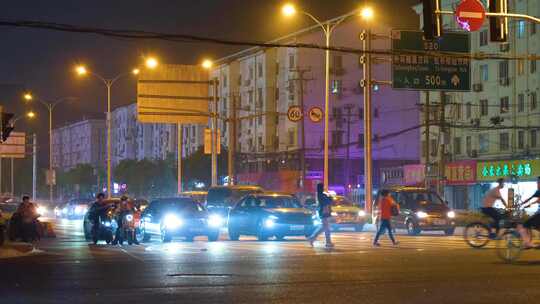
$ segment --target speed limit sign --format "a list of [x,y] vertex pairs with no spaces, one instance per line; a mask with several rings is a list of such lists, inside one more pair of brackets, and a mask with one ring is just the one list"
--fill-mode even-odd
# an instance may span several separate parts
[[290,107],[289,108],[287,114],[288,119],[292,122],[296,122],[300,121],[303,117],[303,115],[301,107],[297,106],[292,106]]

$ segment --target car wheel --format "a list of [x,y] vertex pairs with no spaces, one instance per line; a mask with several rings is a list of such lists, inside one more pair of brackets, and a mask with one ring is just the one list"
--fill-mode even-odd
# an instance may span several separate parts
[[213,231],[208,234],[208,241],[213,242],[218,241],[219,239],[219,230],[215,231]]
[[260,241],[267,241],[269,236],[267,234],[264,230],[262,223],[261,222],[258,226],[257,235],[257,239]]
[[364,225],[363,224],[359,224],[354,227],[354,228],[356,232],[362,232],[363,230]]
[[415,227],[414,223],[411,221],[407,221],[406,226],[408,235],[415,236],[419,234],[420,234],[421,230],[419,228]]
[[453,228],[446,229],[445,232],[444,230],[445,235],[450,236],[454,234],[455,230],[454,226]]
[[240,235],[232,225],[229,225],[228,230],[229,239],[232,241],[238,241],[240,236]]

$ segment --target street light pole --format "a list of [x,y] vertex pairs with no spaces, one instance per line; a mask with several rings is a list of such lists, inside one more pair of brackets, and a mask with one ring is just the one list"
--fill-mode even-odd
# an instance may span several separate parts
[[363,47],[364,54],[362,59],[363,65],[363,69],[364,109],[364,184],[365,206],[367,212],[371,212],[372,194],[372,142],[371,101],[372,72],[371,71],[371,57],[370,53],[371,49],[371,40],[372,38],[371,29],[369,29],[362,31]]
[[217,78],[212,80],[213,86],[213,101],[212,110],[211,133],[211,186],[217,186],[217,146],[218,142],[217,135],[217,118],[218,104],[217,106],[218,98],[218,82]]

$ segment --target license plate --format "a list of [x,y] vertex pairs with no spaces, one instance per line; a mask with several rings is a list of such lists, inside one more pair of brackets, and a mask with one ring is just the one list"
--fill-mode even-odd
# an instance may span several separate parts
[[439,219],[435,219],[434,222],[435,225],[446,225],[446,221],[444,220]]
[[304,226],[302,225],[291,225],[290,228],[290,230],[295,231],[299,231],[304,230]]

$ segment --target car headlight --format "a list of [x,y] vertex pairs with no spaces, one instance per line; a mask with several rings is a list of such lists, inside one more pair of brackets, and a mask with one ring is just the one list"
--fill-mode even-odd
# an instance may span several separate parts
[[265,225],[265,227],[270,228],[274,227],[275,223],[278,218],[276,216],[272,215],[268,216],[264,223]]
[[447,213],[447,217],[450,218],[455,218],[456,215],[454,211],[450,211]]
[[337,212],[331,212],[331,215],[332,217],[336,217],[338,215]]
[[67,214],[67,210],[68,212],[67,207],[65,207],[62,209],[62,213],[65,214]]
[[164,221],[165,227],[170,229],[174,229],[179,227],[183,224],[181,219],[179,219],[176,215],[172,214],[169,214],[165,216]]
[[37,213],[41,215],[45,215],[47,212],[47,208],[43,206],[38,206],[37,209]]
[[418,211],[417,213],[416,211],[416,216],[419,218],[424,218],[428,217],[428,214],[427,213],[422,211]]
[[75,209],[75,214],[79,215],[83,214],[86,210],[86,208],[82,206],[76,206]]
[[361,217],[365,217],[366,216],[366,212],[364,210],[360,210],[358,213],[358,216]]
[[102,221],[101,224],[106,227],[111,227],[112,223],[109,221]]
[[126,220],[130,222],[133,220],[133,215],[129,214],[127,215],[126,216]]
[[208,222],[209,226],[214,227],[220,227],[222,226],[224,222],[223,218],[219,215],[215,214],[213,214],[208,217]]

